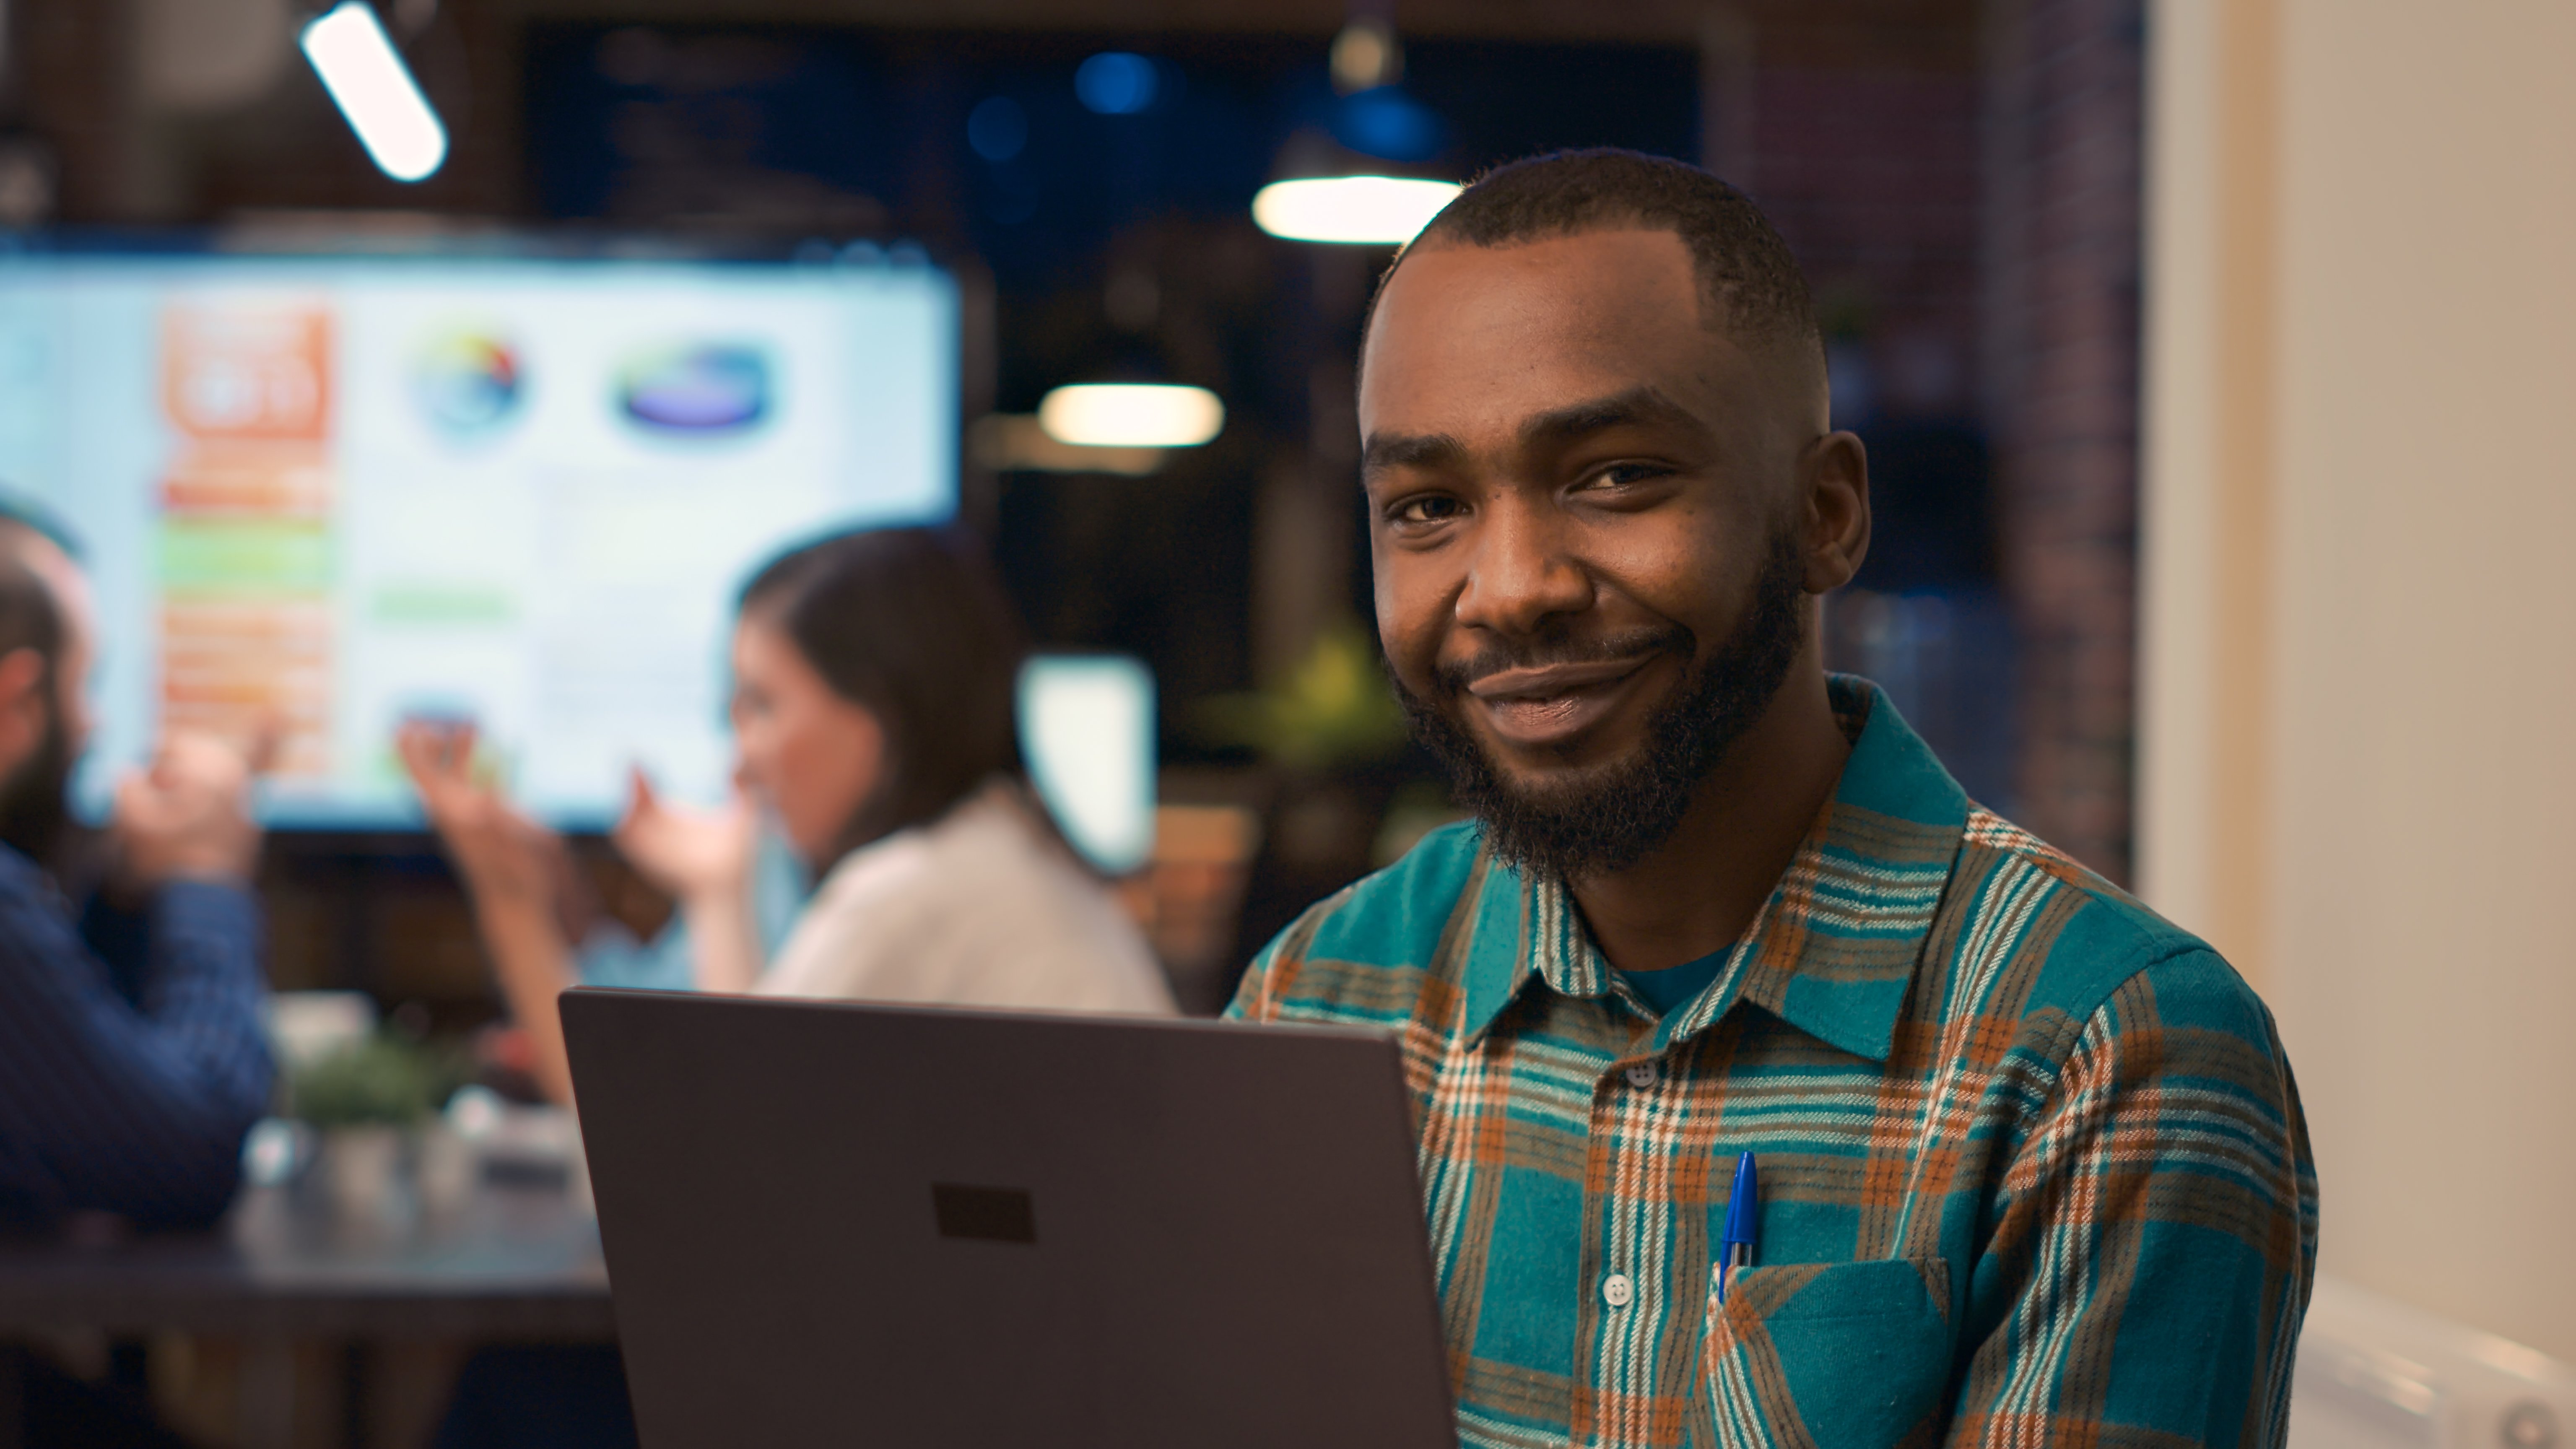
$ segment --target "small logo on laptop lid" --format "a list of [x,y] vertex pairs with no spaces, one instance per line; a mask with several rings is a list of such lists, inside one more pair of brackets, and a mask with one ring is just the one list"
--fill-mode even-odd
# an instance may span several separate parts
[[1027,1244],[1036,1243],[1033,1202],[1030,1192],[1015,1188],[933,1183],[931,1187],[938,1232],[942,1237]]

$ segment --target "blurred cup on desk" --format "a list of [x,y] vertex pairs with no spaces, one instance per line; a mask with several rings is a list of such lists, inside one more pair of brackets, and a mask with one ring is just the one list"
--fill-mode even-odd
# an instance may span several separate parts
[[[450,1101],[439,1126],[424,1142],[444,1139],[459,1146],[467,1184],[488,1183],[500,1188],[565,1192],[579,1212],[594,1213],[584,1151],[577,1121],[570,1111],[550,1104],[521,1105],[479,1084],[461,1088]],[[423,1198],[434,1196],[428,1180],[428,1155],[423,1153]]]
[[242,1155],[242,1176],[251,1187],[279,1187],[288,1183],[310,1163],[315,1151],[314,1133],[302,1124],[282,1117],[266,1117],[255,1123],[245,1138]]
[[[421,1209],[432,1217],[447,1217],[459,1212],[471,1198],[480,1178],[481,1162],[476,1143],[456,1126],[453,1102],[449,1111],[419,1130],[414,1154],[413,1175]],[[469,1087],[460,1092],[483,1092],[489,1096],[487,1089]]]

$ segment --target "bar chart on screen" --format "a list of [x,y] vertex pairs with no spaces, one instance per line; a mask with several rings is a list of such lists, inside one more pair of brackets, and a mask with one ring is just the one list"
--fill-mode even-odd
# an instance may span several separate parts
[[173,446],[161,483],[157,549],[161,721],[166,728],[199,730],[238,740],[274,739],[276,772],[285,778],[327,776],[334,657],[333,598],[332,319],[327,307],[307,301],[279,300],[169,306],[162,318],[162,397]]

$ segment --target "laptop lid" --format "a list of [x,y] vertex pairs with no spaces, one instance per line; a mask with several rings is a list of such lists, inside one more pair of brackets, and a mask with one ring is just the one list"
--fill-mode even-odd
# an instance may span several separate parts
[[725,1445],[1164,1446],[1433,1449],[1456,1441],[1399,1055],[1392,1039],[1365,1032],[576,989],[561,1004],[634,1409],[648,1449]]

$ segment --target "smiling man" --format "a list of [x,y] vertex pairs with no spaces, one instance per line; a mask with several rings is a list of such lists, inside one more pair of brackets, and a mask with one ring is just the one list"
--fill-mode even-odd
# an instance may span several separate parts
[[[1784,243],[1745,197],[1694,167],[1625,153],[1584,151],[1510,165],[1468,188],[1400,257],[1380,287],[1364,342],[1360,409],[1379,627],[1399,696],[1476,816],[1308,912],[1253,963],[1232,1011],[1249,1019],[1383,1025],[1400,1031],[1419,1129],[1424,1187],[1463,1440],[1496,1445],[2279,1444],[2315,1247],[2315,1180],[2293,1082],[2266,1009],[2210,948],[1966,797],[1874,685],[1822,670],[1815,600],[1852,578],[1870,541],[1867,460],[1856,438],[1831,431],[1821,344],[1805,285]],[[1734,1167],[1750,1151],[1761,1183],[1751,1267],[1718,1274]]]

